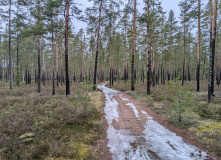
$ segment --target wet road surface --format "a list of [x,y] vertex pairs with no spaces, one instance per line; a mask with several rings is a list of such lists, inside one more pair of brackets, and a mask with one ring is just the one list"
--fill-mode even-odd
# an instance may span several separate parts
[[148,114],[142,106],[136,105],[133,103],[129,96],[115,90],[106,87],[105,84],[97,86],[104,94],[106,99],[105,102],[105,106],[104,110],[106,119],[108,124],[107,135],[108,142],[107,146],[112,156],[112,160],[204,160],[209,159],[206,153],[200,150],[196,147],[184,142],[182,138],[169,130],[155,121]]

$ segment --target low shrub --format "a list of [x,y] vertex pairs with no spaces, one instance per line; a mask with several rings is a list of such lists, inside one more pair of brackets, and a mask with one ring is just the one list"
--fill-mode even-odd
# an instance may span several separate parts
[[[42,95],[32,92],[32,88],[30,88],[31,94],[25,88],[25,92],[26,97],[20,97],[21,94],[5,99],[0,99],[0,159],[5,160],[28,159],[64,158],[75,159],[95,159],[96,156],[93,152],[93,146],[101,133],[101,125],[95,122],[101,119],[100,112],[91,104],[89,96],[85,93],[87,92],[86,87],[81,87],[80,89],[76,89],[74,95],[66,96],[48,96],[47,91],[43,91]],[[88,131],[92,132],[93,134],[89,133]]]

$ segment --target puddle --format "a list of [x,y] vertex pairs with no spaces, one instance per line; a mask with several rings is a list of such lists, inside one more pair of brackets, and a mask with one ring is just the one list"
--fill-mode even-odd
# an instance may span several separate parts
[[[107,135],[108,141],[107,148],[108,146],[113,160],[204,160],[208,159],[206,152],[202,152],[197,148],[184,142],[182,138],[176,135],[175,133],[171,132],[163,126],[157,122],[152,119],[154,118],[149,116],[146,112],[142,110],[140,112],[146,117],[143,121],[147,122],[143,124],[144,129],[142,135],[136,136],[131,134],[130,130],[118,130],[114,128],[113,123],[114,119],[118,124],[119,120],[119,111],[118,107],[119,103],[112,97],[116,96],[120,96],[118,91],[108,88],[104,85],[99,85],[98,88],[103,91],[106,98],[106,102],[104,110],[105,112],[105,117],[108,123]],[[133,103],[129,103],[125,104],[132,108],[136,118],[142,118],[139,115],[139,111]]]

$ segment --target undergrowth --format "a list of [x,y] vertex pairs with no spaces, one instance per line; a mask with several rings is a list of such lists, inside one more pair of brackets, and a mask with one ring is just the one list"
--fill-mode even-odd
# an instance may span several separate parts
[[4,160],[29,159],[99,159],[94,152],[93,147],[95,145],[101,134],[101,125],[99,121],[101,117],[100,113],[92,103],[90,98],[87,93],[89,92],[89,85],[81,83],[71,88],[73,94],[69,96],[58,95],[64,91],[65,90],[64,86],[56,89],[57,95],[53,96],[49,96],[52,90],[50,86],[42,87],[42,93],[38,94],[35,90],[38,86],[34,85],[23,86],[12,91],[9,91],[8,88],[1,88],[0,97],[0,159]]

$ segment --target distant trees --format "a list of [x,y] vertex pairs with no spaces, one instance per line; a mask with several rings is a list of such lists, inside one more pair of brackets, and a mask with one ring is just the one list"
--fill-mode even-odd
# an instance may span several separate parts
[[[52,94],[54,95],[56,86],[59,87],[59,83],[66,86],[66,94],[70,95],[70,86],[74,83],[82,82],[93,83],[95,89],[98,82],[109,81],[111,86],[123,79],[126,85],[127,80],[131,80],[131,90],[135,90],[136,84],[140,82],[146,82],[147,86],[146,90],[147,94],[151,93],[151,87],[160,84],[165,85],[167,80],[171,81],[179,77],[183,85],[187,80],[190,81],[196,76],[196,87],[198,92],[200,89],[200,80],[207,79],[210,75],[208,90],[210,96],[214,94],[214,76],[217,80],[219,86],[221,77],[220,68],[220,55],[221,51],[220,42],[220,36],[219,32],[216,40],[212,40],[215,36],[214,25],[214,11],[212,11],[215,7],[210,0],[208,4],[204,4],[200,0],[196,1],[192,0],[182,0],[179,4],[181,11],[179,25],[172,9],[167,16],[167,18],[162,8],[160,0],[144,0],[144,14],[140,14],[136,7],[136,0],[125,3],[121,1],[113,0],[106,1],[100,0],[93,0],[93,6],[86,9],[85,18],[79,16],[81,12],[78,8],[78,4],[70,0],[36,0],[32,1],[26,0],[11,1],[5,2],[1,1],[1,5],[7,6],[7,11],[2,10],[1,21],[7,22],[7,27],[2,30],[1,38],[0,61],[0,78],[4,81],[10,82],[10,88],[13,88],[13,80],[16,79],[17,87],[22,79],[26,84],[30,84],[34,78],[37,87],[37,91],[41,93],[41,82],[45,86],[48,80],[48,85],[53,84]],[[83,20],[88,23],[87,30],[83,29],[76,33],[74,31],[75,24],[71,24],[72,17]],[[198,28],[197,34],[192,34],[195,30],[192,28]],[[220,31],[220,25],[217,26],[217,30]],[[213,71],[216,63],[216,73]],[[14,9],[10,14],[10,8]],[[211,36],[211,41],[207,41]],[[212,46],[216,43],[215,48]]]
[[182,80],[182,84],[183,86],[185,79],[186,81],[186,64],[187,48],[187,35],[189,31],[192,27],[190,21],[191,23],[191,19],[193,15],[192,9],[193,5],[196,2],[193,0],[182,0],[179,4],[181,11],[181,26],[182,24],[181,28],[183,29],[183,44],[184,52],[183,59],[183,63]]
[[169,30],[168,35],[169,33],[168,37],[169,53],[170,53],[169,56],[169,68],[168,77],[168,81],[171,80],[172,72],[172,52],[174,48],[175,38],[177,29],[178,25],[177,27],[177,22],[174,15],[174,12],[171,10],[169,13],[168,22],[167,20],[168,32]]

